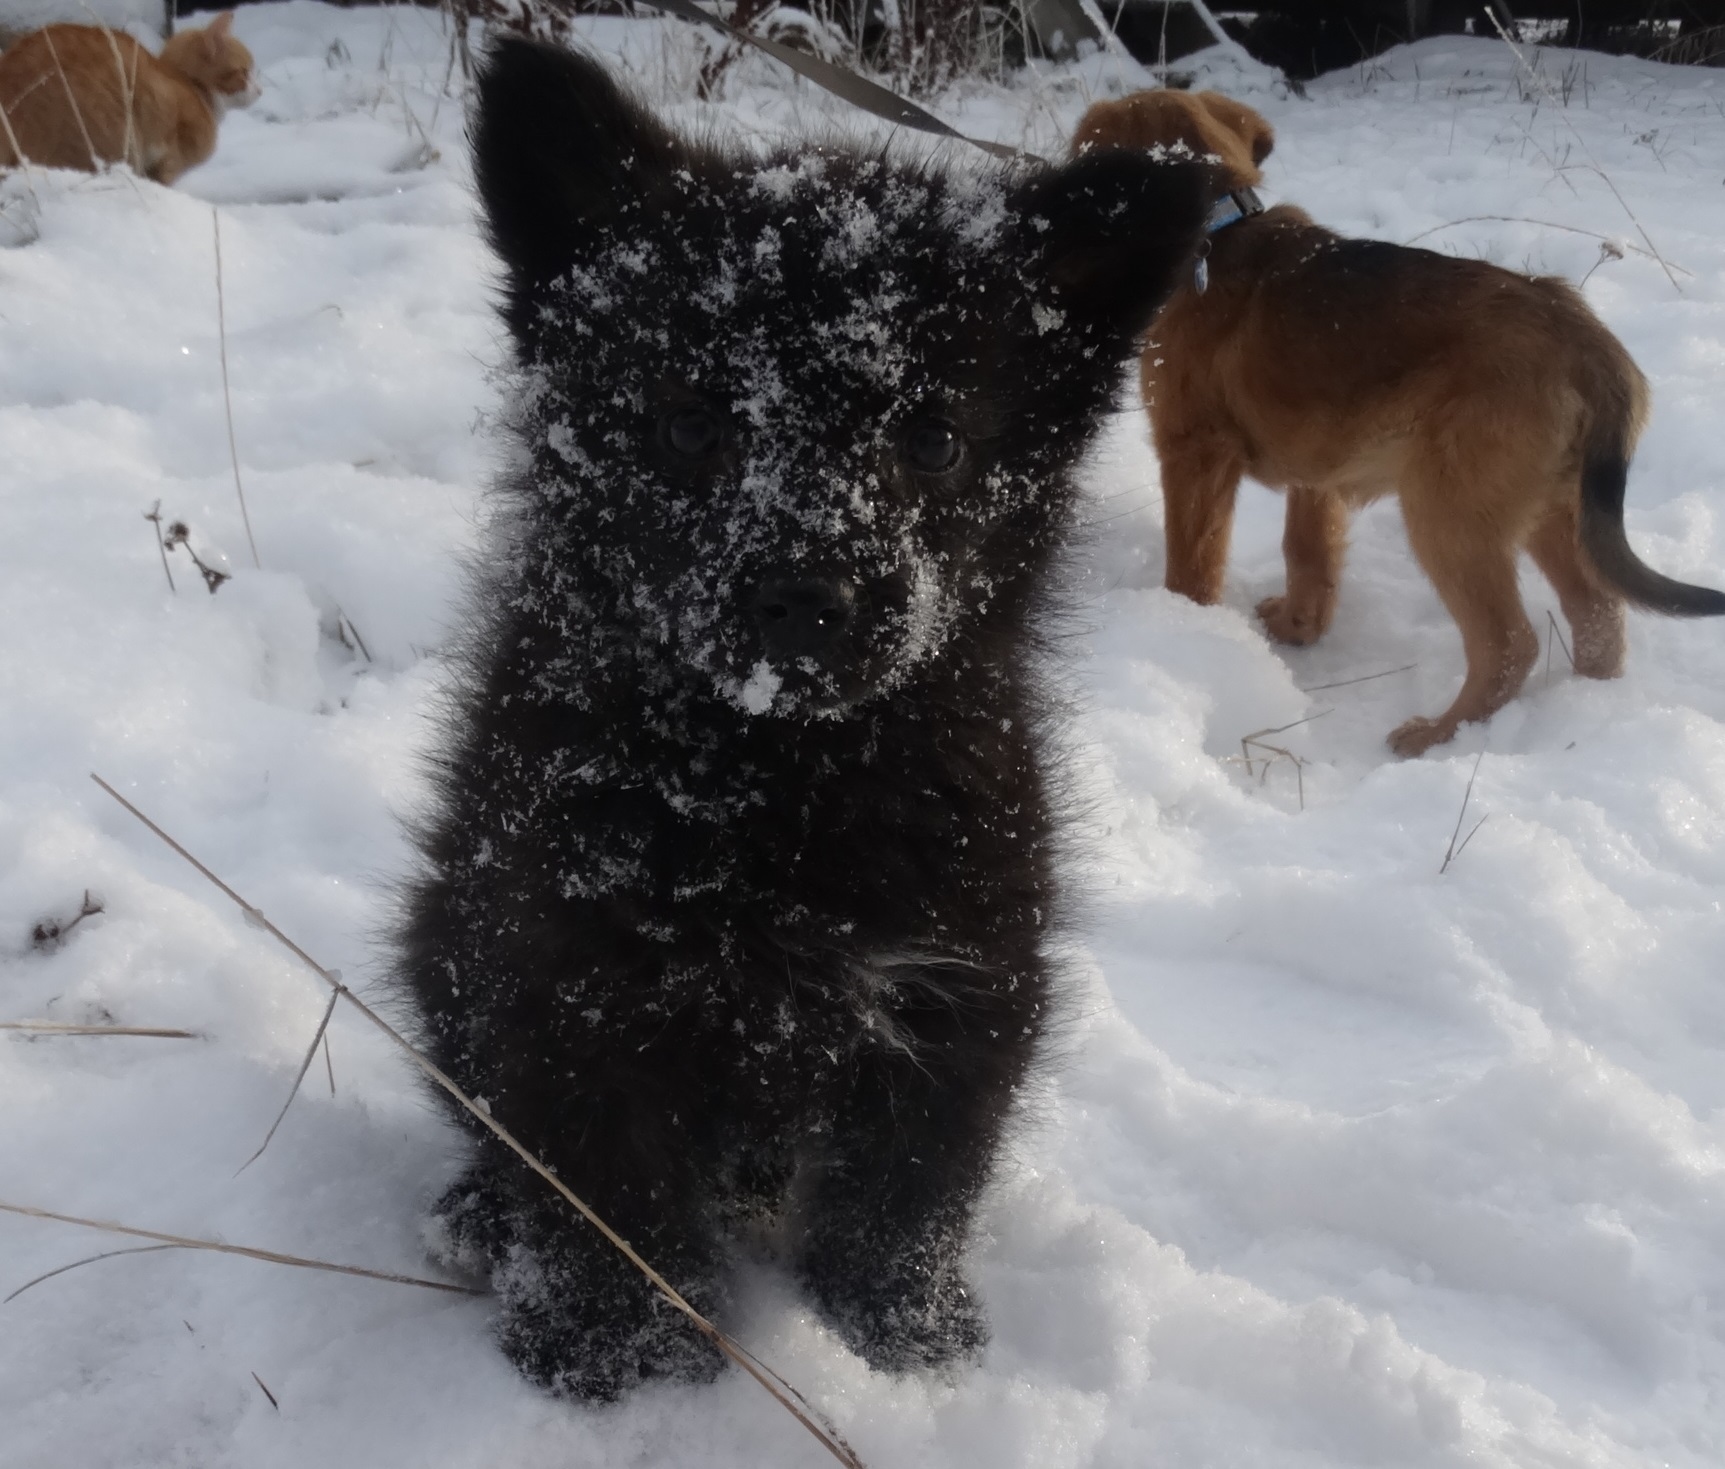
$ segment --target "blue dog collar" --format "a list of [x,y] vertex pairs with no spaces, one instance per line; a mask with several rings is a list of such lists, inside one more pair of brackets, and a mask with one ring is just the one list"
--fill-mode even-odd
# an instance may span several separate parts
[[1210,238],[1226,228],[1242,220],[1262,214],[1266,207],[1254,189],[1248,187],[1228,193],[1218,200],[1207,216],[1205,224],[1205,238],[1200,247],[1194,271],[1194,287],[1201,296],[1207,289],[1209,272],[1207,259]]
[[1240,220],[1262,214],[1266,208],[1256,191],[1250,188],[1244,188],[1225,195],[1216,202],[1206,219],[1205,230],[1206,235],[1213,235]]

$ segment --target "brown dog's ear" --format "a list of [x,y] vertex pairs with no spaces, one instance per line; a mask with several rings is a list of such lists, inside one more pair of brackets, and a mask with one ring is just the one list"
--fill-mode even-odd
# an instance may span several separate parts
[[1254,165],[1261,164],[1273,151],[1275,140],[1274,130],[1264,117],[1251,108],[1220,93],[1204,92],[1196,96],[1216,121],[1240,138],[1248,147]]
[[1076,158],[1098,147],[1109,146],[1135,146],[1140,141],[1127,135],[1129,127],[1125,114],[1124,103],[1117,101],[1101,101],[1092,104],[1082,116],[1075,130],[1069,146],[1069,158]]

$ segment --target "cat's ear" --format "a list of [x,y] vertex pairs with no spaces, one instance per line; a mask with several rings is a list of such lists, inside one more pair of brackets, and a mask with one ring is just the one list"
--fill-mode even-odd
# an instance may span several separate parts
[[586,55],[524,40],[505,37],[494,44],[481,69],[471,130],[475,176],[492,243],[508,270],[513,304],[520,307],[568,269],[620,217],[635,207],[660,208],[672,190],[674,175],[687,166],[684,145],[614,83],[604,68]]
[[1080,327],[1128,339],[1142,333],[1191,260],[1217,185],[1209,167],[1198,162],[1159,158],[1138,150],[1108,149],[1092,152],[1037,177],[1017,192],[1015,201],[1033,279],[1054,306]]
[[207,37],[218,40],[227,37],[231,32],[234,20],[234,13],[230,11],[219,14],[204,30]]

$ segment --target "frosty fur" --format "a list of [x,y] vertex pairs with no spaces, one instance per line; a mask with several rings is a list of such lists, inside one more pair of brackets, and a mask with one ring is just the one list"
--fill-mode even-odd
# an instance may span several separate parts
[[[439,1062],[702,1310],[723,1314],[726,1238],[770,1223],[813,1302],[845,1341],[880,1370],[927,1368],[975,1353],[987,1329],[961,1266],[971,1219],[1053,999],[1046,944],[1059,897],[1035,668],[1078,464],[1149,319],[1193,248],[1208,186],[1199,166],[1124,155],[1051,169],[979,172],[831,146],[759,157],[671,136],[583,56],[505,40],[484,66],[474,127],[475,166],[521,372],[514,417],[523,459],[507,480],[440,760],[440,806],[421,834],[425,871],[408,896],[400,968]],[[610,1399],[646,1376],[712,1377],[722,1360],[597,1234],[482,1134],[471,1168],[438,1209],[450,1249],[490,1266],[506,1351],[532,1379],[583,1398]]]

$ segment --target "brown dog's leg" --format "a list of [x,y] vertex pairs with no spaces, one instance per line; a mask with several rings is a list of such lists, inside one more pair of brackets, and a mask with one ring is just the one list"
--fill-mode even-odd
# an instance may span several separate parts
[[1623,600],[1600,586],[1588,570],[1578,544],[1576,509],[1567,505],[1542,520],[1528,541],[1527,549],[1556,592],[1573,636],[1573,660],[1576,673],[1595,678],[1613,678],[1622,674],[1627,649]]
[[1451,707],[1437,718],[1412,718],[1392,732],[1388,741],[1395,754],[1410,758],[1452,738],[1461,723],[1486,719],[1517,694],[1538,657],[1538,640],[1519,597],[1513,542],[1491,538],[1489,524],[1477,528],[1485,534],[1466,535],[1466,523],[1458,524],[1452,507],[1439,504],[1435,515],[1430,507],[1436,496],[1429,491],[1412,500],[1404,487],[1402,506],[1411,546],[1458,625],[1468,666],[1463,686]]
[[1237,488],[1244,467],[1241,458],[1229,445],[1214,438],[1186,439],[1171,445],[1159,445],[1165,509],[1166,563],[1165,586],[1202,604],[1213,604],[1221,599]]
[[1256,609],[1270,636],[1281,643],[1304,645],[1312,643],[1328,629],[1334,612],[1348,527],[1348,508],[1338,496],[1316,488],[1297,486],[1289,488],[1283,543],[1287,577],[1286,595],[1263,598]]

